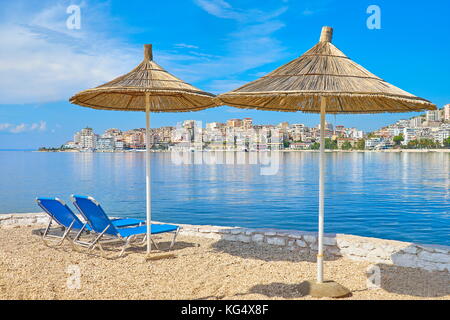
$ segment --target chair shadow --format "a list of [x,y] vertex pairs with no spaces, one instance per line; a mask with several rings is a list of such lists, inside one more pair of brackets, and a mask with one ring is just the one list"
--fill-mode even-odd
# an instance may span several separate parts
[[[80,253],[83,253],[95,257],[102,257],[112,261],[120,257],[114,256],[108,256],[105,254],[112,254],[119,253],[123,246],[123,242],[113,242],[103,246],[103,253],[98,249],[90,251],[77,245],[73,244],[71,240],[66,240],[61,246],[53,245],[51,241],[44,241],[44,245],[51,248],[59,250],[68,251],[67,244],[69,244],[70,248]],[[152,249],[156,251],[154,252],[165,253],[169,252],[174,253],[179,250],[192,247],[197,247],[197,244],[178,240],[174,243],[173,247],[170,250],[171,241],[157,241],[160,239],[156,238],[154,239],[157,244],[159,249],[156,249],[152,243]],[[146,243],[139,243],[143,240],[138,240],[134,242],[132,246],[128,247],[121,258],[125,257],[131,253],[146,253]],[[56,227],[49,230],[49,235],[62,236],[64,232],[63,228]],[[45,228],[31,230],[33,235],[42,236],[45,231]],[[96,235],[92,234],[90,235],[84,235],[80,238],[81,240],[85,237],[90,238]],[[58,239],[54,242],[57,243]]]

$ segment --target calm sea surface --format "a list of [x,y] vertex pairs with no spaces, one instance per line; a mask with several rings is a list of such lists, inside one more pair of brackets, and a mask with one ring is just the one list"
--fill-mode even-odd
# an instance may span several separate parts
[[[244,159],[238,159],[238,154],[229,152],[221,162],[218,155],[214,164],[211,153],[200,154],[196,164],[178,164],[170,153],[152,153],[152,175],[153,219],[167,222],[252,227],[269,227],[313,231],[317,229],[318,189],[318,153],[279,153],[279,158],[265,159],[265,164],[254,164],[257,153],[244,153]],[[325,231],[424,243],[450,245],[450,153],[327,153]],[[4,151],[0,155],[0,213],[41,211],[34,201],[36,196],[57,196],[69,203],[70,194],[91,195],[99,201],[110,216],[145,217],[145,182],[144,153],[51,153]]]

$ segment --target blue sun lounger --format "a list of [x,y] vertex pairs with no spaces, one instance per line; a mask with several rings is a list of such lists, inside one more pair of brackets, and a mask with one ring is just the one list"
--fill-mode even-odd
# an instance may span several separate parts
[[[140,235],[144,236],[143,243],[147,232],[147,226],[142,226],[126,228],[117,228],[104,211],[98,202],[94,198],[85,196],[73,195],[71,196],[73,203],[89,224],[93,231],[97,233],[97,236],[92,241],[88,242],[81,241],[76,238],[73,243],[86,247],[90,250],[94,249],[98,245],[103,252],[102,244],[114,242],[123,242],[124,245],[119,255],[119,257],[123,255],[126,249],[130,247],[130,243]],[[175,234],[169,248],[170,250],[175,243],[176,237],[180,229],[179,226],[167,224],[151,224],[151,235],[172,232]],[[157,244],[151,239],[156,248],[158,249]]]
[[[65,239],[69,237],[71,231],[76,231],[80,233],[82,230],[89,231],[93,230],[86,222],[82,222],[64,202],[58,198],[43,197],[39,197],[35,199],[37,203],[50,217],[50,221],[42,235],[42,239],[45,240],[57,239],[60,241],[55,245],[61,245]],[[117,219],[112,221],[112,222],[116,228],[140,225],[144,224],[146,221],[135,219]],[[63,228],[63,234],[61,235],[50,234],[50,229],[53,222],[54,221]]]

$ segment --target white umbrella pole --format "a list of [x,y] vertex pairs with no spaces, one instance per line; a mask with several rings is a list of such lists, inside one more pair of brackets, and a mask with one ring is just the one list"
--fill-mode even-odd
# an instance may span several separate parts
[[151,249],[151,173],[150,150],[150,98],[147,93],[145,97],[146,103],[146,214],[147,236],[147,253],[150,253]]
[[325,124],[326,104],[326,100],[323,96],[321,99],[320,132],[320,164],[319,187],[319,209],[318,232],[318,243],[317,266],[317,282],[322,284],[323,280],[323,245],[324,223],[324,200],[325,178]]

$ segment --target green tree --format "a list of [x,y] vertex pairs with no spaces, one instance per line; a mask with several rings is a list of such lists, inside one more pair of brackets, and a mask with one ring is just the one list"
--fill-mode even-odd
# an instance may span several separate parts
[[314,143],[310,146],[311,151],[312,150],[318,150],[320,147],[320,143],[316,142]]
[[[325,141],[325,149],[332,150],[338,149],[337,142],[336,140],[333,140],[329,138],[326,138]],[[320,143],[318,142],[314,142],[310,147],[311,150],[316,150],[320,149]]]
[[449,148],[450,148],[450,137],[448,138],[443,140],[443,143],[444,147]]
[[429,149],[438,148],[439,146],[440,145],[436,142],[430,139],[422,138],[424,139],[413,140],[408,142],[407,147],[410,149]]
[[341,149],[344,150],[351,150],[352,148],[352,144],[350,142],[346,141],[342,144]]
[[365,140],[363,139],[359,139],[357,143],[356,144],[355,148],[358,150],[365,150]]
[[331,150],[335,150],[338,149],[337,142],[336,140],[333,140],[329,138],[326,138],[325,141],[325,149]]
[[394,137],[393,140],[394,142],[397,146],[401,144],[402,141],[403,143],[404,139],[403,134],[401,134],[399,135]]

